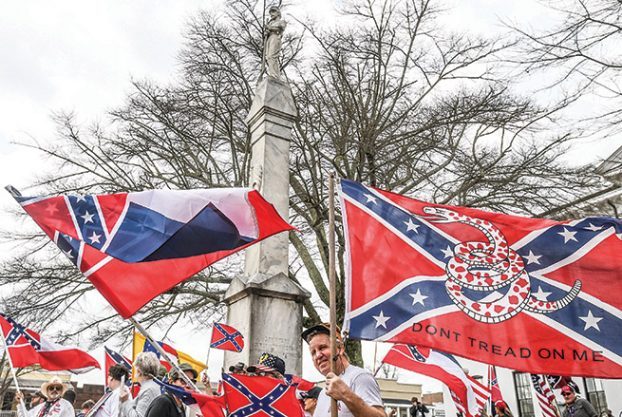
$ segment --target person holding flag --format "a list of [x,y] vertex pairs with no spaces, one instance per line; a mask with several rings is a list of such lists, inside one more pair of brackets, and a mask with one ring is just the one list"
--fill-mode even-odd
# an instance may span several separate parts
[[129,391],[124,387],[120,395],[121,409],[121,417],[144,417],[148,408],[151,403],[160,393],[160,388],[153,380],[159,372],[160,362],[156,355],[152,352],[142,352],[136,358],[134,365],[137,380],[141,385],[140,391],[136,398],[132,400],[129,399]]
[[120,393],[124,388],[122,387],[129,378],[129,370],[124,366],[120,364],[116,364],[109,367],[107,379],[107,387],[109,390],[85,415],[85,417],[119,417],[120,411]]
[[[304,331],[301,336],[307,342],[315,368],[326,377],[326,388],[319,395],[314,415],[322,417],[330,416],[331,399],[338,400],[338,417],[386,417],[378,384],[371,373],[359,367],[351,365],[345,352],[345,348],[339,330],[337,334],[337,355],[331,359],[330,340],[330,325],[323,323],[311,327]],[[334,360],[336,373],[330,372],[330,365]]]
[[[47,382],[41,385],[41,391],[47,398],[45,401],[28,411],[26,416],[24,416],[21,407],[17,407],[18,413],[18,417],[75,417],[75,412],[73,406],[66,400],[61,397],[67,389],[64,383],[58,376],[54,376]],[[17,391],[16,396],[17,401],[21,402],[23,399],[23,394],[21,391]]]
[[[155,398],[146,411],[145,417],[185,417],[188,411],[182,400],[169,392],[165,390],[162,394]],[[168,375],[168,380],[170,384],[186,389],[187,385],[186,381],[180,375],[177,370],[171,370]],[[195,380],[196,378],[195,370],[187,364],[182,364],[181,369],[185,372],[191,373]]]

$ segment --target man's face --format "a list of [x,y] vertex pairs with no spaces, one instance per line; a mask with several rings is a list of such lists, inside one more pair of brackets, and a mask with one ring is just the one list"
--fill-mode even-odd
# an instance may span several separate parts
[[[174,381],[173,382],[174,385],[187,389],[191,388],[189,384],[187,383],[185,379],[181,378],[179,378]],[[192,371],[184,371],[184,373],[189,380],[196,384],[196,380]]]
[[315,368],[323,375],[327,375],[330,371],[331,362],[330,361],[331,354],[330,349],[330,339],[328,335],[324,334],[318,334],[313,336],[309,342],[309,349]]
[[53,400],[59,398],[61,395],[63,389],[62,385],[58,384],[53,384],[49,386],[48,387],[46,393],[48,398]]
[[563,392],[562,394],[564,398],[564,400],[566,404],[570,404],[574,402],[576,397],[576,394],[573,392]]

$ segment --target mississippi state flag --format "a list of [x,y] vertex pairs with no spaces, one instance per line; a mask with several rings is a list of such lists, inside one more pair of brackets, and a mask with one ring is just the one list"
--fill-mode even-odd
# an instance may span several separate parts
[[221,323],[214,323],[212,329],[212,333],[210,345],[210,348],[239,352],[243,351],[244,343],[244,338],[240,332],[231,326]]
[[468,416],[478,415],[487,398],[483,402],[477,398],[481,396],[480,391],[471,381],[455,358],[451,355],[425,348],[401,344],[395,344],[384,357],[383,362],[388,364],[439,380],[446,385],[455,399],[456,406]]
[[0,312],[0,324],[7,349],[12,361],[12,367],[21,368],[33,365],[38,365],[42,368],[51,371],[68,370],[74,373],[83,373],[100,367],[98,362],[86,352],[75,347],[59,345],[44,338],[32,330],[23,326],[4,314]]
[[[161,341],[156,341],[167,355],[169,359],[176,363],[180,364],[185,363],[191,366],[199,374],[207,367],[205,363],[198,360],[186,353],[178,350],[169,344]],[[162,365],[169,371],[171,366],[167,360],[161,357],[161,355],[154,345],[140,333],[134,330],[132,350],[133,350],[133,360],[135,360],[137,355],[142,352],[154,352],[159,359]]]
[[619,337],[622,332],[622,256],[622,222],[616,219],[593,217],[567,222],[513,216],[462,207],[446,206],[423,202],[342,179],[340,190],[347,248],[346,311],[344,327],[352,338],[427,346],[474,360],[527,372],[614,378],[622,378],[622,344]]
[[130,317],[150,300],[217,261],[248,246],[272,235],[292,228],[257,191],[242,188],[183,190],[156,190],[132,193],[43,197],[23,197],[14,188],[9,188],[15,198],[48,236],[94,285],[123,318]]
[[296,398],[295,387],[275,378],[259,376],[250,376],[235,374],[223,374],[222,378],[229,417],[304,417],[304,412],[300,403]]

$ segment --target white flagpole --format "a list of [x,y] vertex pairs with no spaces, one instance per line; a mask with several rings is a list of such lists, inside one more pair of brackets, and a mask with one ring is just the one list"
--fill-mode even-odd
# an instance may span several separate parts
[[[210,343],[208,344],[208,348],[205,362],[206,368],[203,372],[204,372],[207,378],[208,384],[209,386],[209,376],[207,376],[207,371],[209,368],[209,361],[211,349],[211,342],[213,335],[213,333],[214,327],[212,323],[212,326],[209,341],[210,339]],[[206,389],[211,389],[211,387],[207,386]]]
[[137,320],[132,317],[128,318],[140,332],[152,345],[157,350],[161,357],[169,363],[185,381],[193,390],[199,392],[197,387],[180,368],[180,367],[169,358],[167,354],[157,342],[150,335],[146,330]]
[[[20,391],[20,390],[14,366],[13,366],[11,357],[5,337],[3,334],[2,339],[4,345],[6,357],[8,358],[9,365],[11,370],[12,377],[16,390],[16,392]],[[19,405],[22,409],[22,416],[27,417],[28,415],[26,406],[23,397],[20,400]]]

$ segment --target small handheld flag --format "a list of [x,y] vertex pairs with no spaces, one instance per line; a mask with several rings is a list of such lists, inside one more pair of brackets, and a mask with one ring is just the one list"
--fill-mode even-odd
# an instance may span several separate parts
[[241,352],[244,347],[244,339],[241,333],[231,326],[221,323],[214,323],[210,345],[210,348],[239,352]]

